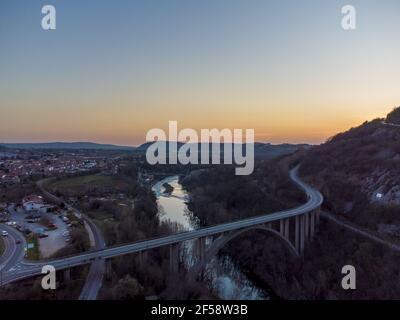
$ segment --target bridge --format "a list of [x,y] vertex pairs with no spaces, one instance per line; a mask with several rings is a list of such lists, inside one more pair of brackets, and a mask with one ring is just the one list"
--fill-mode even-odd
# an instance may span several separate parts
[[265,215],[253,217],[194,230],[146,240],[128,244],[92,250],[76,255],[59,259],[35,262],[31,262],[20,259],[12,266],[8,265],[2,269],[1,285],[40,275],[43,265],[53,265],[57,271],[64,270],[68,274],[70,268],[95,262],[106,260],[106,272],[110,270],[110,259],[128,254],[139,253],[162,247],[169,247],[170,255],[170,272],[179,272],[179,245],[188,241],[194,241],[197,255],[199,259],[192,270],[200,272],[210,258],[226,243],[244,233],[253,230],[262,230],[270,233],[283,241],[294,255],[299,256],[303,254],[306,245],[313,237],[319,221],[320,207],[323,201],[323,196],[316,190],[298,178],[298,166],[290,171],[290,177],[306,194],[308,199],[306,203],[298,207]]

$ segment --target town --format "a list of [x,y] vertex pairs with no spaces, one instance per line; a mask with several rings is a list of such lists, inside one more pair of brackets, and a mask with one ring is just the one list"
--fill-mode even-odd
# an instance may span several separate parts
[[0,184],[18,184],[33,176],[40,177],[47,177],[59,174],[73,174],[87,172],[95,169],[112,171],[116,169],[115,165],[112,160],[103,156],[96,156],[86,153],[67,153],[62,152],[28,151],[18,150],[11,152],[0,152]]
[[[70,178],[92,176],[112,177],[118,174],[123,155],[119,152],[108,152],[96,150],[52,150],[18,149],[8,148],[0,152],[0,222],[17,230],[25,236],[26,243],[25,258],[36,260],[53,256],[71,242],[71,233],[74,234],[74,230],[84,229],[84,224],[80,213],[75,209],[71,208],[68,204],[81,205],[76,197],[66,197],[57,202],[45,195],[38,182],[49,182],[53,179],[61,180]],[[108,188],[108,193],[97,196],[96,191],[89,196],[83,195],[81,199],[87,202],[94,201],[117,201],[119,206],[131,206],[133,202],[129,201],[124,193],[114,194],[112,188]],[[2,231],[2,237],[8,236],[8,231]],[[20,246],[22,241],[18,240],[16,244]],[[56,193],[60,196],[58,189]]]

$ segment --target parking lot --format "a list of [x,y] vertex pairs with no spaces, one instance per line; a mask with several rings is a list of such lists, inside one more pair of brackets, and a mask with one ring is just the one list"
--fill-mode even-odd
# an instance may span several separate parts
[[[9,213],[8,218],[10,222],[15,222],[21,232],[22,231],[27,229],[34,233],[39,235],[39,243],[41,255],[42,258],[47,258],[65,246],[69,240],[69,233],[68,222],[63,221],[63,216],[50,213],[32,214],[31,212],[27,213],[21,208],[16,208],[13,204],[7,208]],[[49,221],[54,225],[52,228],[47,228],[39,223],[39,216],[44,218]],[[35,219],[31,216],[37,217]]]

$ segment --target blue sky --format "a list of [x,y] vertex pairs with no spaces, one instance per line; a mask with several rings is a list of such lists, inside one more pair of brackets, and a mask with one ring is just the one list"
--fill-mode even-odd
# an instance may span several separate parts
[[[204,0],[200,1],[164,0],[129,1],[81,0],[53,0],[43,1],[1,0],[0,5],[0,102],[2,114],[0,121],[0,141],[70,141],[85,140],[126,144],[137,144],[143,141],[147,130],[156,127],[166,127],[169,120],[178,120],[183,127],[202,128],[255,128],[257,140],[276,142],[320,142],[337,132],[384,114],[400,102],[400,60],[398,56],[400,49],[400,2],[396,0],[330,1]],[[341,29],[341,6],[350,3],[356,7],[358,27],[354,32]],[[41,7],[46,4],[55,5],[57,12],[57,28],[54,32],[41,30]]]

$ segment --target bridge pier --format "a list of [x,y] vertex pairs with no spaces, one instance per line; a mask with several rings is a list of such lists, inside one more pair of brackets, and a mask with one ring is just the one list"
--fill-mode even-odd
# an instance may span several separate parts
[[305,220],[305,241],[308,242],[310,238],[310,215],[311,214],[308,213],[304,214]]
[[310,214],[310,239],[313,239],[315,231],[315,213],[313,210]]
[[178,273],[179,271],[179,244],[173,244],[171,245],[170,246],[170,272],[173,273]]
[[147,251],[140,251],[139,253],[138,260],[139,258],[139,263],[140,265],[144,264],[147,260]]
[[196,244],[197,242],[197,254],[199,261],[203,261],[205,259],[206,245],[206,238],[202,237],[202,238],[197,239]]
[[105,275],[107,280],[111,280],[112,276],[112,263],[111,259],[107,259],[105,263]]
[[303,214],[300,218],[300,237],[299,243],[300,241],[299,251],[300,255],[302,255],[304,251],[305,241],[305,217]]
[[289,240],[290,221],[289,217],[288,219],[285,219],[284,224],[285,225],[284,232],[284,237]]
[[320,220],[320,208],[317,208],[316,211],[316,224],[318,227]]
[[300,220],[299,216],[295,216],[295,248],[297,252],[300,252],[300,237],[299,233],[300,229],[299,222],[300,224],[299,220]]
[[63,275],[64,282],[69,282],[71,279],[71,269],[69,268],[65,269],[64,268]]
[[284,237],[285,230],[284,227],[284,220],[282,219],[280,220],[279,221],[280,225],[279,232],[281,235],[282,236]]

